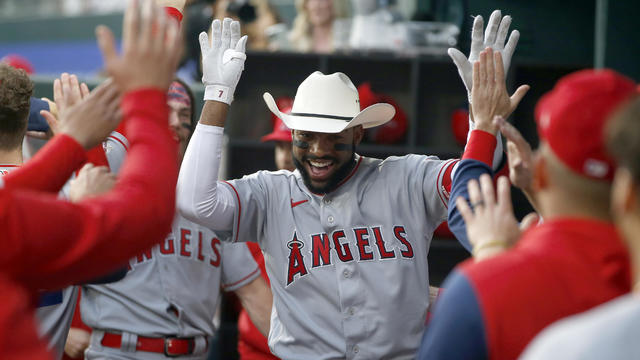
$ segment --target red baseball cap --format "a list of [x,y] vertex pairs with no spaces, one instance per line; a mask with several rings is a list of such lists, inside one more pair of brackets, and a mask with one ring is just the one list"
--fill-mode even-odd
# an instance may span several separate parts
[[636,85],[632,80],[614,71],[606,69],[598,70],[589,69],[576,72],[561,78],[552,90],[543,96],[538,103],[535,110],[535,116],[540,139],[545,141],[560,160],[575,172],[586,177],[594,179],[612,180],[615,168],[615,162],[607,153],[604,141],[605,126],[609,118],[618,107],[636,93]]
[[[273,131],[266,135],[261,138],[262,142],[274,141],[278,141],[291,142],[292,140],[291,130],[286,126],[282,120],[275,115],[271,113],[271,118],[273,126]],[[290,113],[292,108],[293,103],[293,99],[286,97],[281,97],[276,100],[277,105],[281,112],[286,113]]]
[[24,69],[27,74],[31,75],[34,73],[34,69],[32,65],[29,60],[19,55],[15,54],[9,54],[2,58],[0,61],[5,63],[17,69]]

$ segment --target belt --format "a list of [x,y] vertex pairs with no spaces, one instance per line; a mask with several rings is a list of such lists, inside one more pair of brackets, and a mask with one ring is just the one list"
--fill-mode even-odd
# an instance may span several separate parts
[[[169,357],[175,357],[193,354],[195,347],[195,338],[180,338],[174,337],[156,338],[137,336],[136,350],[139,351],[161,353]],[[105,332],[101,341],[101,345],[106,347],[121,348],[122,334],[109,333]]]

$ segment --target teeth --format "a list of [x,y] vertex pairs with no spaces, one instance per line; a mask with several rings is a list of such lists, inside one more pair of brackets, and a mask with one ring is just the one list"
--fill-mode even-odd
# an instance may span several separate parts
[[317,161],[309,160],[310,164],[315,167],[325,167],[331,165],[332,162],[330,161]]

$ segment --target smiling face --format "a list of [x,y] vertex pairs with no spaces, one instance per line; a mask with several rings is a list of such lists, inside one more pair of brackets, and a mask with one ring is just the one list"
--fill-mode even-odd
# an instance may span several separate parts
[[192,133],[191,121],[192,121],[193,104],[187,88],[178,81],[174,81],[171,85],[168,92],[168,99],[167,103],[169,107],[169,127],[172,132],[174,138],[178,143],[178,158],[180,163],[184,155],[190,137]]
[[310,132],[297,130],[293,130],[293,160],[296,167],[300,172],[307,187],[314,193],[323,194],[334,190],[337,186],[349,173],[354,166],[355,146],[359,144],[362,139],[364,131],[361,125],[335,134]]
[[181,160],[186,149],[191,132],[191,107],[183,102],[175,100],[168,100],[169,110],[169,126],[173,134],[174,138],[178,143],[179,159]]

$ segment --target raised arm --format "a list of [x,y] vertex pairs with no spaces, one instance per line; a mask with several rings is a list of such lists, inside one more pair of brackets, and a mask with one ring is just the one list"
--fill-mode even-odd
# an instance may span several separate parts
[[[166,91],[178,61],[178,26],[164,16],[157,16],[159,11],[147,0],[139,11],[136,1],[132,1],[125,16],[123,38],[123,56],[116,55],[113,34],[103,26],[98,29],[98,41],[105,58],[106,68],[124,95],[121,108],[124,117],[128,119],[127,130],[130,135],[131,148],[115,190],[104,195],[74,204],[40,193],[0,189],[0,200],[3,204],[0,219],[7,232],[3,239],[10,250],[0,254],[0,265],[7,275],[33,288],[54,288],[93,278],[115,268],[128,258],[162,240],[170,228],[175,203],[176,153],[167,123]],[[61,129],[61,134],[89,133],[86,139],[65,135],[77,149],[90,148],[101,141],[118,123],[97,124],[84,118],[84,122],[76,122],[74,127]],[[93,102],[105,101],[96,96]]]
[[224,18],[224,22],[215,19],[212,24],[212,43],[205,32],[200,34],[200,41],[203,63],[203,82],[205,86],[205,104],[198,124],[188,146],[181,166],[177,190],[177,205],[179,210],[186,218],[215,230],[228,230],[232,228],[235,209],[235,194],[227,187],[217,187],[223,137],[223,132],[229,106],[233,99],[233,94],[244,67],[246,36],[241,38],[239,22]]
[[[467,184],[470,180],[477,179],[484,174],[493,175],[491,168],[494,149],[496,145],[496,140],[495,136],[498,131],[498,125],[492,121],[495,116],[504,116],[512,113],[528,90],[527,84],[519,87],[511,98],[507,93],[502,59],[501,54],[489,48],[481,52],[479,61],[474,64],[472,99],[472,107],[475,115],[476,129],[471,132],[468,143],[460,163],[453,178],[453,184],[451,192],[451,199],[463,198],[469,200]],[[463,218],[456,206],[449,206],[449,227],[459,241],[464,244],[470,244]]]

